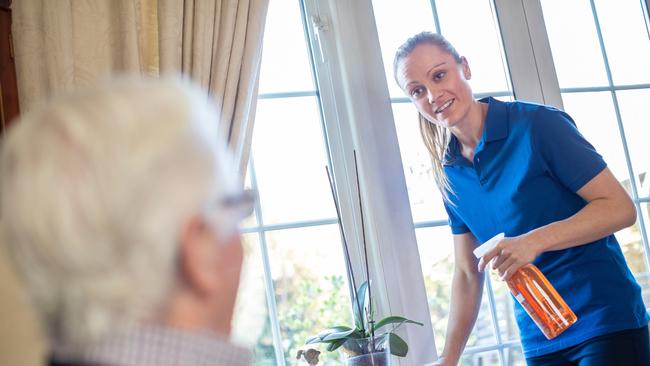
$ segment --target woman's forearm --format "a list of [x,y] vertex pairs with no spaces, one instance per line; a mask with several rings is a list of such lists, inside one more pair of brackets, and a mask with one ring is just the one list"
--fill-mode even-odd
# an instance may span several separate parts
[[459,270],[455,270],[453,275],[449,317],[444,348],[441,357],[458,361],[474,325],[479,311],[483,289],[484,276],[481,272],[469,273]]
[[609,199],[597,199],[590,202],[582,209],[571,217],[539,228],[528,233],[530,242],[537,246],[537,253],[546,251],[559,250],[585,244],[599,239],[631,225],[636,221],[636,212],[633,203],[619,202]]

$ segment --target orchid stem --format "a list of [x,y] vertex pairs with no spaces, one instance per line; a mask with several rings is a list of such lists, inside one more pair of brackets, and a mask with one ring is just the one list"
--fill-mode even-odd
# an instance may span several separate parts
[[368,313],[367,320],[371,338],[371,343],[374,352],[374,324],[372,303],[373,305],[371,285],[369,274],[369,267],[367,245],[363,210],[362,197],[360,190],[360,186],[357,155],[355,150],[353,150],[354,161],[356,181],[357,191],[359,203],[360,217],[361,222],[362,238],[364,253],[367,286],[368,292]]
[[359,322],[363,332],[365,333],[365,328],[363,324],[362,310],[357,294],[357,289],[353,269],[351,262],[349,250],[341,219],[340,209],[337,197],[338,197],[336,189],[331,175],[328,167],[326,165],[326,169],[331,191],[333,198],[337,215],[339,227],[340,232],[344,246],[346,263],[349,277],[352,284],[353,290],[352,292],[353,296],[353,303],[356,303],[358,313],[360,322]]

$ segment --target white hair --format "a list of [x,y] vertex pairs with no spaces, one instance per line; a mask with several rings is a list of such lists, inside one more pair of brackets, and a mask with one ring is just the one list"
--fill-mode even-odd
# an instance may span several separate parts
[[3,242],[45,326],[49,340],[53,346],[68,346],[92,341],[127,324],[141,320],[159,309],[175,284],[179,228],[190,215],[203,212],[206,205],[241,189],[217,126],[218,118],[206,95],[194,87],[178,80],[121,80],[99,88],[80,92],[50,101],[21,117],[5,138],[0,163],[0,210]]

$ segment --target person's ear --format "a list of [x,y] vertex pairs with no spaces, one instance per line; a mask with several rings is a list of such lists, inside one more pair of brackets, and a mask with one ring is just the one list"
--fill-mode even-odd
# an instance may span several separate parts
[[467,59],[463,56],[461,56],[461,65],[463,73],[464,76],[466,80],[470,80],[471,78],[471,70],[468,63]]
[[215,278],[215,270],[218,260],[218,254],[215,249],[214,236],[210,227],[200,215],[192,215],[185,223],[180,230],[179,239],[180,243],[179,254],[179,271],[184,283],[191,292],[200,297],[204,297],[214,293],[218,284]]

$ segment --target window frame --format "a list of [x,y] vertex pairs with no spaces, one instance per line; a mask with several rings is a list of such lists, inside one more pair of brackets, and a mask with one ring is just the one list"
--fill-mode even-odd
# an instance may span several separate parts
[[[378,292],[381,315],[398,314],[413,319],[424,320],[425,327],[404,327],[403,332],[412,352],[405,358],[397,360],[400,365],[422,364],[431,361],[437,357],[415,235],[415,227],[444,226],[446,221],[413,223],[394,123],[391,104],[371,0],[350,1],[344,0],[303,0],[308,19],[316,72],[323,104],[324,118],[335,178],[341,187],[342,221],[356,239],[361,235],[353,230],[360,225],[358,219],[348,217],[358,212],[353,181],[354,177],[352,151],[357,150],[360,178],[370,242],[374,244],[371,262],[371,277],[382,286]],[[510,76],[515,98],[562,107],[559,89],[539,1],[535,0],[495,0],[493,4],[502,32],[504,50],[509,64]],[[473,347],[466,350],[465,355],[496,349],[503,362],[505,349],[518,345],[518,341],[502,341],[496,328],[497,345]],[[353,266],[363,268],[359,241],[350,242],[355,249],[351,255]],[[495,302],[488,279],[488,295],[493,323],[496,329]]]
[[370,276],[373,281],[373,296],[377,303],[377,319],[393,314],[424,322],[424,326],[405,326],[398,331],[408,343],[410,351],[406,358],[393,360],[399,365],[422,364],[436,358],[434,341],[415,235],[390,102],[371,1],[330,1],[304,0],[312,43],[316,73],[323,107],[325,129],[330,149],[334,178],[339,188],[342,222],[347,234],[351,251],[350,256],[358,284],[365,279],[363,255],[354,163],[354,150],[357,155],[365,225],[369,252]]
[[[312,62],[330,167],[338,188],[342,220],[351,250],[350,257],[359,284],[365,280],[365,276],[354,158],[355,151],[358,159],[359,177],[369,254],[370,269],[377,309],[377,318],[393,314],[424,322],[424,327],[410,326],[402,327],[399,332],[411,347],[407,358],[393,359],[396,365],[423,365],[437,357],[415,233],[416,228],[447,226],[446,220],[413,222],[392,111],[392,102],[408,102],[407,98],[391,98],[384,70],[380,45],[373,12],[372,0],[298,0],[300,4]],[[563,108],[561,92],[555,69],[540,0],[490,0],[500,30],[514,98]],[[498,328],[495,300],[489,275],[486,282],[489,307],[496,340],[495,344],[465,348],[463,356],[497,350],[501,364],[505,364],[505,350],[521,345],[518,340],[503,340]],[[260,204],[256,207],[257,225],[245,231],[258,234],[263,251],[265,273],[270,274],[264,236],[265,232],[284,228],[331,224],[332,220],[265,226],[261,220]],[[273,295],[273,284],[267,274],[267,295],[278,365],[284,365]],[[641,204],[650,202],[650,197],[639,197],[624,136],[624,148],[637,211],[642,214]],[[638,216],[647,263],[650,249],[643,218]],[[435,0],[431,0],[436,32],[438,28]],[[611,74],[608,69],[609,89],[613,93],[619,89],[611,84]],[[619,129],[624,128],[615,100]],[[251,162],[252,178],[254,182],[254,163]],[[650,0],[641,0],[647,7]]]

